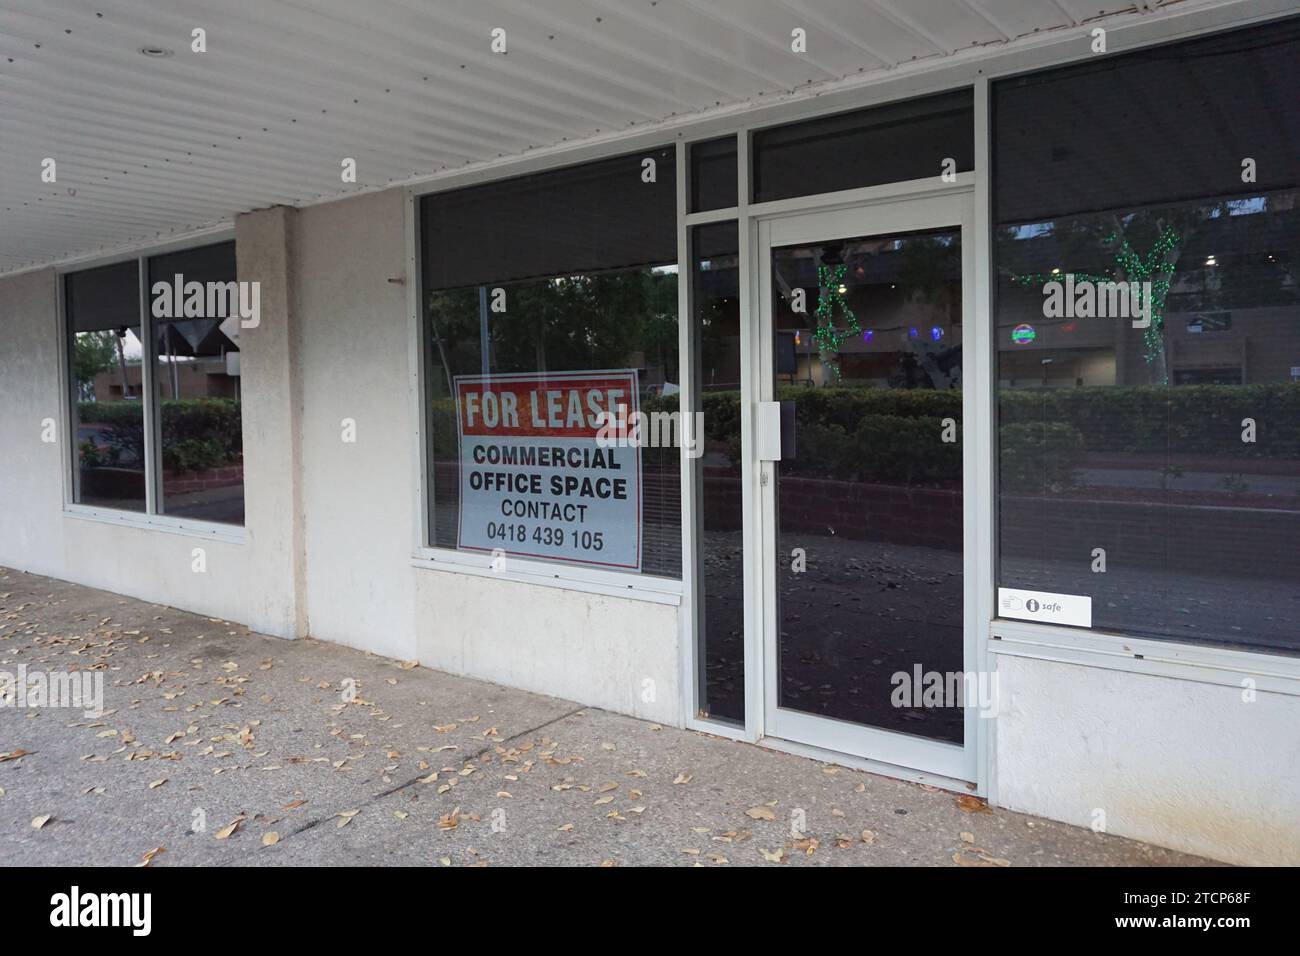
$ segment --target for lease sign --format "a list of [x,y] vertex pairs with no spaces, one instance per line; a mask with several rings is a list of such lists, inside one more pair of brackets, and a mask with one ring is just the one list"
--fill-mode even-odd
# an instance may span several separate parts
[[632,443],[597,441],[601,431],[639,411],[636,370],[549,372],[456,377],[460,460],[459,547],[639,571],[641,566],[641,465],[639,448]]

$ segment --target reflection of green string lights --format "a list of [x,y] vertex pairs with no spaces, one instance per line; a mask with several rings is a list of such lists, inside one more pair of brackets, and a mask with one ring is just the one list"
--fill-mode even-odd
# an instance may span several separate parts
[[[1145,258],[1134,253],[1127,239],[1122,240],[1120,251],[1116,255],[1117,262],[1131,278],[1140,282],[1151,281],[1151,301],[1149,305],[1150,325],[1143,332],[1144,341],[1147,347],[1146,361],[1151,364],[1162,358],[1164,353],[1163,330],[1163,310],[1176,265],[1165,261],[1168,254],[1176,248],[1181,238],[1172,228],[1164,227],[1152,248]],[[1114,232],[1103,241],[1110,243],[1121,237]],[[1157,273],[1161,277],[1152,279]]]
[[[1139,283],[1139,296],[1143,295],[1141,283],[1151,281],[1150,324],[1143,332],[1146,363],[1153,364],[1162,359],[1164,351],[1163,332],[1163,312],[1176,264],[1166,261],[1167,255],[1176,248],[1182,238],[1171,227],[1164,227],[1145,258],[1136,254],[1127,239],[1122,239],[1117,232],[1109,234],[1101,241],[1108,245],[1120,240],[1121,244],[1115,255],[1116,263],[1131,280]],[[1012,276],[1012,281],[1024,285],[1039,285],[1047,282],[1064,280],[1065,274],[1059,272],[1050,274],[1035,273]],[[1101,282],[1115,281],[1112,276],[1074,272],[1074,281]]]
[[[819,351],[825,359],[829,352],[838,355],[840,343],[850,337],[860,334],[861,330],[855,315],[847,301],[847,288],[843,285],[847,266],[842,263],[832,267],[818,265],[818,281],[819,289],[818,304],[815,311],[816,325],[814,336]],[[847,330],[841,331],[836,329],[834,322],[836,306],[847,321]],[[841,374],[838,363],[830,363],[838,380]]]

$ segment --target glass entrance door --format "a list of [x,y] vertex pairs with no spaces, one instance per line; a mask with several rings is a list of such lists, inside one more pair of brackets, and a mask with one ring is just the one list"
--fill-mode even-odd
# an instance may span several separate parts
[[974,742],[970,719],[980,687],[970,673],[966,599],[963,415],[963,332],[970,299],[963,227],[970,211],[967,198],[946,196],[772,219],[759,224],[760,328],[756,381],[760,402],[755,441],[760,488],[764,592],[765,734],[960,780],[974,780]]

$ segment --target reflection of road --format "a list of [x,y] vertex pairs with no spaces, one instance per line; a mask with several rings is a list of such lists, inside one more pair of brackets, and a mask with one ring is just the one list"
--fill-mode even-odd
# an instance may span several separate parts
[[1177,491],[1222,492],[1229,490],[1289,497],[1300,495],[1300,477],[1293,475],[1270,475],[1266,474],[1202,471],[1187,472],[1166,478],[1160,471],[1148,469],[1080,468],[1075,471],[1079,485],[1088,486],[1147,489],[1160,489],[1164,487]]
[[242,525],[244,521],[244,494],[242,485],[231,485],[177,495],[164,491],[164,513],[173,516],[220,523]]
[[1091,596],[1094,630],[1159,635],[1174,639],[1205,641],[1279,650],[1300,651],[1300,580],[1281,575],[1264,576],[1258,568],[1245,567],[1226,561],[1218,573],[1177,572],[1170,574],[1127,568],[1112,561],[1106,573],[1091,573],[1087,565],[1076,562],[1026,560],[1004,556],[1002,563],[1002,584],[1011,587]]
[[[807,534],[784,534],[781,543],[782,554],[801,546],[807,554],[807,570],[796,575],[786,563],[779,578],[781,635],[780,684],[782,706],[805,712],[921,736],[960,742],[963,736],[962,710],[952,707],[893,707],[894,674],[912,675],[915,667],[945,673],[962,671],[962,562],[961,553]],[[737,627],[710,628],[706,644],[707,699],[711,713],[737,718],[743,711],[743,638]],[[706,532],[706,571],[712,591],[707,600],[706,613],[711,621],[738,621],[743,591],[740,533]]]

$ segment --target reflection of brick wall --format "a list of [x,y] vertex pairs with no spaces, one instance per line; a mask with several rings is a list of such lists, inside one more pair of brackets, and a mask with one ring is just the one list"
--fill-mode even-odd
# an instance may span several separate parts
[[1289,579],[1300,582],[1300,511],[1075,499],[1003,495],[1000,504],[1001,550],[1006,557],[1023,560],[1062,560],[1088,566],[1093,548],[1106,548],[1108,563],[1121,566]]
[[[880,541],[895,544],[960,550],[962,542],[962,494],[955,490],[787,476],[779,479],[780,525],[783,531],[824,535],[830,531],[847,539]],[[705,471],[704,516],[706,530],[739,531],[741,519],[741,481],[730,474]]]

